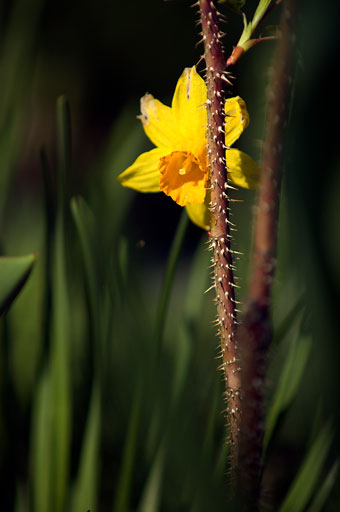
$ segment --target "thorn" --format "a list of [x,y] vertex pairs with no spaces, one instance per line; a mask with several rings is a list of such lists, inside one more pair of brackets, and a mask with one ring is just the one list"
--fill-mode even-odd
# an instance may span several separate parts
[[205,294],[209,292],[213,289],[216,288],[215,284],[212,284],[208,289],[204,291],[204,295]]
[[232,85],[232,83],[223,73],[221,76],[222,81],[223,80],[230,85]]

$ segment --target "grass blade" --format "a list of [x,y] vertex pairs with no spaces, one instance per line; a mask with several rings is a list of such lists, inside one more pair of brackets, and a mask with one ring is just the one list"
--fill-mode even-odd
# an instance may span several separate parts
[[94,232],[91,213],[86,203],[81,197],[71,199],[71,210],[79,237],[84,265],[86,290],[88,302],[89,316],[89,325],[92,341],[94,366],[98,378],[100,375],[100,352],[102,349],[102,334],[99,319],[99,299],[98,287],[95,263],[95,256],[93,250],[94,245],[93,232]]
[[0,315],[8,308],[23,287],[31,272],[36,259],[36,254],[29,254],[29,255],[18,257],[0,257]]
[[[138,428],[140,420],[140,413],[142,405],[142,389],[144,389],[144,383],[137,387],[137,392],[132,411],[123,458],[122,467],[117,487],[114,508],[114,512],[124,512],[129,510],[129,501],[130,497],[133,465],[136,447]],[[163,285],[159,305],[156,316],[156,325],[154,334],[156,351],[156,355],[159,355],[171,290],[178,261],[189,221],[186,212],[183,210],[176,232],[169,256]],[[161,483],[151,469],[150,476],[144,492],[141,504],[141,509],[146,506],[156,507],[158,499],[156,490]],[[154,464],[157,466],[162,466],[164,462],[158,451]],[[176,398],[178,389],[174,390],[174,401]],[[180,382],[183,376],[178,376]],[[176,386],[180,386],[179,381]]]
[[70,167],[70,120],[68,103],[64,97],[60,97],[57,102],[58,150],[58,182],[59,188],[58,193],[56,227],[55,231],[53,268],[51,346],[51,367],[53,415],[53,453],[52,457],[54,461],[53,472],[52,501],[50,511],[63,512],[65,508],[69,470],[70,456],[71,422],[70,349],[69,314],[70,310],[67,287],[64,230],[65,188],[64,181]]
[[202,236],[201,241],[198,246],[191,266],[190,276],[187,291],[186,302],[185,300],[184,311],[185,318],[191,325],[197,325],[200,318],[205,297],[204,293],[208,287],[209,279],[209,274],[210,254],[203,245],[207,240],[207,236],[206,234]]
[[98,480],[99,482],[99,452],[100,440],[101,408],[100,404],[101,400],[98,386],[96,384],[93,389],[87,422],[79,465],[78,475],[74,490],[71,508],[72,512],[83,512],[89,510],[97,510]]
[[290,345],[289,350],[279,380],[268,414],[266,424],[266,428],[264,442],[264,450],[266,450],[280,415],[287,407],[294,397],[298,389],[311,348],[311,337],[303,337],[296,335]]
[[50,167],[46,151],[42,146],[40,153],[44,202],[44,218],[45,222],[44,245],[44,251],[45,255],[44,262],[44,299],[43,297],[44,310],[42,314],[43,320],[43,352],[40,364],[41,366],[47,361],[50,348],[50,329],[51,319],[52,297],[52,269],[53,247],[53,242],[55,231],[55,196],[53,187],[51,167]]
[[157,512],[160,508],[161,494],[161,490],[163,478],[164,465],[165,461],[165,445],[163,440],[157,452],[151,469],[150,474],[143,492],[140,504],[138,508],[138,512]]
[[324,506],[334,486],[338,472],[339,463],[338,459],[333,465],[330,470],[325,480],[319,489],[312,503],[308,509],[308,512],[321,512],[324,510]]
[[52,300],[53,305],[52,314],[51,355],[52,387],[52,401],[54,405],[53,423],[54,467],[53,485],[54,491],[54,496],[53,500],[54,506],[51,510],[59,512],[64,511],[67,484],[68,480],[71,418],[70,356],[69,313],[69,307],[66,280],[64,250],[64,238],[63,227],[58,219],[56,229],[56,238]]
[[99,457],[101,425],[101,394],[100,353],[102,346],[102,338],[99,319],[99,299],[93,250],[93,233],[89,208],[81,197],[71,199],[71,210],[79,236],[84,265],[86,288],[88,299],[89,324],[91,336],[91,346],[93,350],[93,362],[94,366],[92,395],[88,415],[87,426],[85,432],[77,479],[72,502],[72,512],[82,512],[89,509],[95,510],[97,506],[98,489]]
[[330,448],[332,440],[332,430],[329,422],[327,423],[314,442],[306,456],[299,471],[292,484],[284,501],[278,512],[303,512],[315,491],[315,488]]
[[132,477],[136,450],[141,410],[143,402],[142,385],[137,385],[134,401],[132,406],[129,424],[124,449],[121,468],[116,489],[114,504],[113,508],[114,512],[130,512],[130,501],[132,482]]
[[193,354],[194,339],[191,331],[185,323],[184,323],[179,326],[178,333],[178,345],[176,353],[174,373],[172,380],[172,406],[175,413],[175,409],[181,397],[182,391],[185,385],[188,375]]
[[180,253],[184,240],[189,221],[186,211],[183,209],[175,235],[171,248],[167,264],[165,276],[158,308],[156,316],[156,322],[154,338],[156,350],[160,351],[165,324],[171,290]]
[[31,455],[32,465],[31,469],[32,479],[32,495],[33,503],[32,510],[35,512],[45,512],[50,509],[51,505],[52,465],[52,407],[50,379],[50,372],[45,372],[40,380],[36,394],[33,408],[31,438]]

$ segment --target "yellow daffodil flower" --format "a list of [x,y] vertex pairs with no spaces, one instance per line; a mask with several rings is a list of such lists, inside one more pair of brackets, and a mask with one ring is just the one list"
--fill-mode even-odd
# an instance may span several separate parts
[[[186,68],[177,83],[171,107],[166,106],[147,93],[141,100],[141,118],[145,133],[157,147],[140,155],[133,164],[118,177],[121,184],[141,192],[157,192],[162,191],[173,199],[178,205],[186,207],[189,216],[193,222],[204,229],[209,229],[210,218],[208,185],[209,175],[206,132],[207,128],[207,115],[205,106],[207,98],[206,85],[194,67]],[[256,188],[259,174],[258,167],[254,160],[243,152],[230,147],[239,137],[250,121],[244,101],[239,96],[227,100],[225,104],[225,143],[228,148],[226,157],[228,172],[228,179],[231,183],[244,188]]]

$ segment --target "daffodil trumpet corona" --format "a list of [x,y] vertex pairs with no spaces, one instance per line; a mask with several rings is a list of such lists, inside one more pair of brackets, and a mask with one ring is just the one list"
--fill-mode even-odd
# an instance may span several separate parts
[[[141,100],[141,119],[145,133],[156,147],[149,151],[141,154],[132,165],[119,175],[118,179],[122,185],[142,192],[163,192],[170,197],[178,204],[185,207],[191,220],[202,228],[208,230],[210,226],[209,166],[207,144],[207,114],[206,110],[207,92],[205,83],[194,67],[184,70],[177,83],[171,107],[165,105],[148,93]],[[245,103],[238,95],[225,101],[225,144],[228,181],[233,185],[249,189],[257,187],[259,172],[258,165],[251,157],[239,150],[231,147],[248,125],[249,118]]]

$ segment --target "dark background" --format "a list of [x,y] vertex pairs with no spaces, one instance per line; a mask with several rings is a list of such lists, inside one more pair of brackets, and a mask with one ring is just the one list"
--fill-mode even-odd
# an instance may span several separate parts
[[[105,265],[112,263],[105,251],[128,246],[127,282],[140,311],[132,310],[128,293],[115,302],[115,315],[126,323],[113,334],[118,346],[112,366],[115,373],[108,376],[104,396],[105,409],[100,502],[104,511],[111,509],[133,397],[135,370],[143,357],[132,344],[136,331],[146,354],[167,257],[182,209],[162,194],[151,195],[135,194],[116,186],[116,178],[141,152],[151,148],[137,119],[140,97],[148,92],[168,105],[182,70],[197,63],[201,54],[195,10],[185,1],[71,1],[23,0],[0,2],[0,236],[2,253],[12,255],[41,250],[44,228],[40,150],[44,144],[54,173],[56,166],[56,98],[64,93],[70,101],[72,125],[72,166],[66,182],[66,198],[81,194],[87,200],[97,217],[98,271],[100,284],[105,290]],[[296,69],[290,122],[288,128],[280,226],[278,271],[274,289],[273,322],[276,327],[302,296],[303,309],[302,334],[312,337],[312,349],[291,412],[282,419],[268,475],[279,480],[277,495],[282,497],[305,452],[305,441],[331,416],[335,434],[330,459],[338,452],[340,415],[339,346],[340,261],[339,100],[340,86],[338,72],[340,6],[334,1],[300,0],[298,6]],[[3,495],[8,510],[12,510],[17,483],[23,483],[25,497],[29,461],[30,414],[39,373],[39,340],[42,272],[38,266],[26,295],[19,298],[1,331],[4,339],[8,328],[13,337],[9,367],[15,384],[14,410],[18,412],[17,430],[1,436],[2,471],[8,484]],[[181,488],[182,481],[201,461],[188,455],[201,445],[201,436],[206,432],[213,388],[220,397],[222,384],[215,377],[215,337],[210,325],[214,317],[211,297],[206,298],[195,342],[195,370],[183,395],[182,414],[193,406],[191,432],[172,448],[174,459],[170,458],[164,510],[188,510],[191,494],[179,505],[173,497]],[[75,478],[91,384],[88,369],[88,330],[80,275],[81,257],[70,215],[67,219],[68,270],[74,327],[73,370],[75,402],[71,475]],[[270,73],[275,43],[261,44],[245,55],[233,72],[235,79],[231,94],[240,94],[247,103],[251,124],[235,146],[260,160]],[[191,224],[186,236],[165,338],[169,347],[175,338],[192,258],[208,237]],[[239,229],[234,243],[245,253],[238,265],[242,285],[240,296],[246,295],[253,221],[251,216],[255,193],[239,190],[233,213]],[[144,450],[146,443],[143,437],[138,444],[138,462],[132,496],[132,503],[137,504],[151,464]],[[225,51],[229,55],[242,30],[242,19],[221,6],[227,17]],[[223,437],[222,402],[217,400],[215,448]],[[210,474],[208,464],[204,473],[192,476],[192,488],[204,488]],[[172,367],[167,360],[160,388],[173,379]],[[272,349],[271,360],[284,360],[286,346]],[[248,0],[244,9],[250,19],[257,2]],[[143,421],[142,436],[148,433],[148,403]],[[13,447],[12,466],[7,466],[6,446]],[[279,8],[263,25],[278,23]],[[329,510],[337,510],[338,502],[336,490]],[[0,428],[5,432],[6,416],[2,411]],[[123,215],[118,207],[119,201],[127,203]],[[215,491],[213,485],[207,492],[208,502]],[[108,203],[106,191],[115,190]],[[110,285],[115,286],[118,278],[115,273]],[[269,388],[277,381],[271,377]]]

